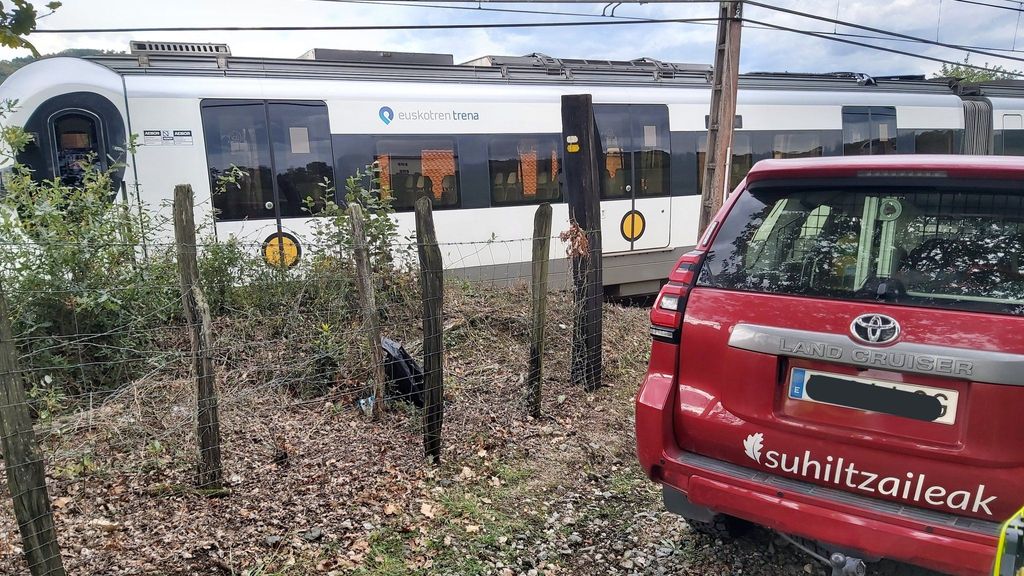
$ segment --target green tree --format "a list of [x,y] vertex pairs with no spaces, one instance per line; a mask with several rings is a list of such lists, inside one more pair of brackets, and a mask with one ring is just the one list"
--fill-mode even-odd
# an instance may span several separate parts
[[53,1],[46,4],[49,13],[40,16],[34,5],[26,0],[12,0],[8,3],[0,2],[0,45],[12,48],[28,48],[34,56],[39,57],[38,51],[25,37],[36,29],[37,20],[52,13],[61,6],[61,2]]
[[1006,79],[1016,79],[1024,76],[1024,72],[1015,69],[1009,70],[1000,65],[991,65],[987,62],[981,65],[985,70],[973,67],[969,61],[969,55],[964,58],[963,64],[943,64],[938,73],[933,73],[933,77],[940,78],[957,78],[967,83],[976,83]]

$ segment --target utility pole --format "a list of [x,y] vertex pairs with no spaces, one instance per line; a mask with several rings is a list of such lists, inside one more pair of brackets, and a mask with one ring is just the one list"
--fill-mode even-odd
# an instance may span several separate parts
[[701,235],[722,205],[729,183],[728,165],[731,155],[736,107],[738,82],[738,70],[742,21],[742,1],[724,1],[720,2],[710,112],[708,124],[706,154],[701,193],[702,197],[699,227]]

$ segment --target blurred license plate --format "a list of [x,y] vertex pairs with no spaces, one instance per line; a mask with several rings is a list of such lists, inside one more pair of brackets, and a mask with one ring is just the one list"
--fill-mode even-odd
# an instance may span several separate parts
[[797,368],[792,368],[788,397],[795,400],[827,404],[949,425],[954,424],[957,410],[958,392],[954,390],[862,378]]

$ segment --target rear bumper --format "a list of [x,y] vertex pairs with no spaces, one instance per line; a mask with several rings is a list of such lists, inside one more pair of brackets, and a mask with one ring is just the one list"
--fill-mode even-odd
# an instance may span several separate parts
[[957,575],[974,576],[991,574],[997,544],[998,524],[890,503],[776,476],[679,450],[671,427],[674,394],[672,379],[649,373],[638,395],[636,421],[639,460],[651,479],[664,485],[667,491],[676,491],[675,502],[684,504],[673,510],[698,520],[709,511],[731,515],[790,534],[826,543],[836,549],[858,554],[865,558],[887,558]]
[[997,524],[974,522],[972,526],[957,527],[955,518],[936,513],[933,523],[913,517],[931,513],[915,510],[916,514],[883,514],[858,507],[856,503],[830,499],[827,495],[809,496],[780,487],[777,482],[750,482],[740,477],[685,462],[693,459],[693,454],[678,459],[667,460],[659,473],[666,490],[677,490],[690,503],[686,508],[671,510],[692,518],[701,508],[742,518],[787,533],[827,543],[834,548],[869,558],[889,558],[954,574],[971,575],[990,574],[995,554]]

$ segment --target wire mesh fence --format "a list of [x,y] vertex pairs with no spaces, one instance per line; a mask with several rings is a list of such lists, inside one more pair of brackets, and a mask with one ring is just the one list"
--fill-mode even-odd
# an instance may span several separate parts
[[[10,482],[14,502],[28,490],[48,503],[27,518],[5,502],[0,507],[0,570],[4,573],[63,574],[38,520],[54,509],[56,535],[68,573],[172,573],[211,569],[237,574],[289,541],[308,544],[330,541],[341,550],[326,568],[357,562],[362,552],[354,535],[388,514],[389,494],[421,490],[431,467],[423,465],[424,448],[434,459],[492,449],[517,434],[530,434],[535,421],[576,389],[570,384],[574,334],[583,329],[565,259],[552,260],[539,326],[532,316],[538,305],[532,262],[535,244],[547,245],[543,260],[566,244],[548,229],[538,238],[526,227],[521,238],[436,244],[440,262],[422,255],[429,239],[376,238],[372,214],[367,216],[365,240],[352,239],[349,219],[341,217],[303,243],[304,255],[292,268],[268,266],[261,256],[266,246],[236,240],[214,241],[204,231],[176,242],[137,242],[119,235],[70,241],[38,235],[14,239],[3,247],[3,294],[7,299],[16,367],[1,368],[5,392],[2,414],[7,477],[32,477],[31,468],[45,464],[46,488]],[[182,273],[183,246],[195,243],[194,268]],[[353,247],[366,250],[363,287]],[[38,443],[38,452],[10,448]],[[443,420],[438,437],[428,437]]]

